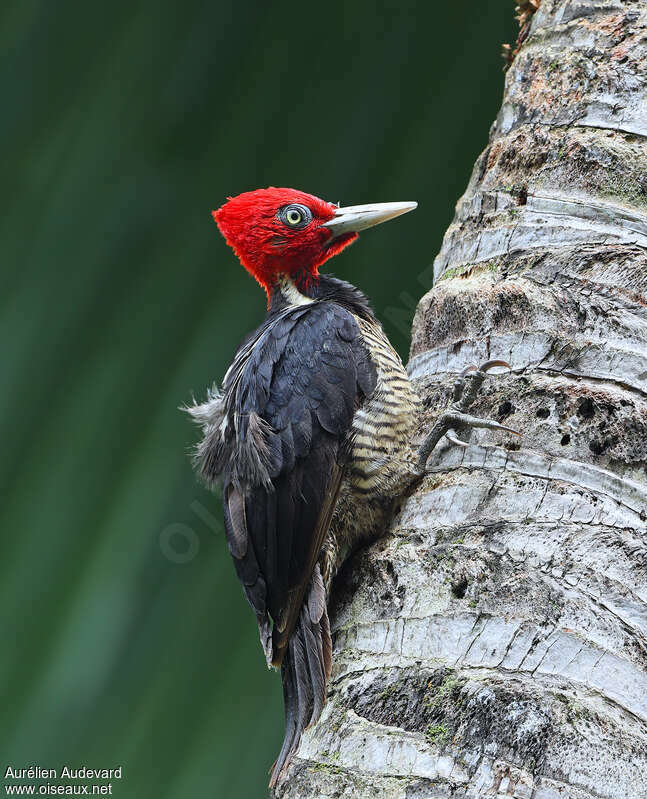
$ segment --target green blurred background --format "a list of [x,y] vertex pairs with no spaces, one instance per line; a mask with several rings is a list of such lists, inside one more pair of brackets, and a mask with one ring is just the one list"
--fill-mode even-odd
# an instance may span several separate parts
[[127,797],[258,797],[266,795],[267,770],[279,748],[283,725],[280,679],[266,671],[253,616],[242,596],[222,537],[220,500],[195,484],[187,453],[197,434],[177,407],[223,374],[239,341],[263,317],[265,296],[229,253],[208,213],[229,195],[266,185],[293,186],[343,204],[416,199],[419,211],[366,234],[329,267],[368,292],[396,347],[406,359],[412,303],[423,292],[418,276],[429,267],[499,105],[503,83],[499,43],[515,38],[512,3],[328,2],[324,4],[171,0],[102,3],[13,0],[0,9],[3,183],[0,337],[3,351],[0,580],[2,624],[0,749],[5,765],[124,767],[113,795]]

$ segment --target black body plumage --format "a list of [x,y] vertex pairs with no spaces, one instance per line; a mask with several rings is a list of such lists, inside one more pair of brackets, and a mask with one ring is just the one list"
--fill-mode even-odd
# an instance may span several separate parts
[[[281,667],[286,711],[286,737],[272,775],[274,783],[296,748],[304,728],[320,716],[331,666],[331,643],[325,596],[340,553],[361,536],[352,502],[359,501],[375,529],[391,499],[394,480],[407,469],[402,451],[406,444],[414,403],[402,364],[386,340],[363,294],[346,282],[322,276],[308,296],[278,286],[263,324],[243,342],[223,380],[222,393],[212,391],[207,402],[188,409],[203,428],[204,435],[194,457],[199,474],[210,485],[222,480],[227,541],[242,587],[257,617],[260,636],[268,664]],[[393,450],[393,464],[383,453]]]

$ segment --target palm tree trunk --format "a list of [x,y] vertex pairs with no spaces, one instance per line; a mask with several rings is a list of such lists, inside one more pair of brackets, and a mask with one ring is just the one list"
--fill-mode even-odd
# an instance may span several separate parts
[[510,796],[532,799],[646,798],[647,787],[647,277],[647,4],[639,0],[543,0],[508,74],[503,105],[435,262],[435,287],[420,302],[414,322],[409,370],[424,398],[426,427],[447,404],[453,379],[464,367],[496,358],[511,363],[510,374],[488,378],[473,412],[494,417],[524,432],[520,440],[506,433],[473,432],[468,450],[441,444],[432,457],[430,475],[404,504],[387,537],[356,557],[337,581],[332,610],[335,650],[331,695],[320,722],[308,732],[277,797],[341,797],[345,799]]

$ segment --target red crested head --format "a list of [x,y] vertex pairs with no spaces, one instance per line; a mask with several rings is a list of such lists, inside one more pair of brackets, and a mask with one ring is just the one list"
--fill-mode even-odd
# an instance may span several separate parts
[[318,278],[318,268],[327,260],[338,253],[356,239],[359,231],[400,215],[416,207],[416,203],[408,202],[361,205],[341,208],[307,193],[292,189],[270,187],[241,194],[230,199],[212,214],[228,245],[232,247],[242,264],[264,288],[269,300],[273,288],[283,275],[287,277],[302,291],[307,291]]
[[243,265],[265,289],[269,296],[272,287],[282,274],[306,284],[317,277],[319,266],[357,238],[357,232],[347,231],[338,236],[324,225],[333,219],[338,206],[301,191],[285,188],[270,187],[241,194],[230,199],[212,214],[227,243],[234,251]]

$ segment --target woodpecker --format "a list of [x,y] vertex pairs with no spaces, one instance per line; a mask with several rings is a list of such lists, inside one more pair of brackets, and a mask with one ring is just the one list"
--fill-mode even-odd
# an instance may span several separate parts
[[284,774],[305,729],[321,716],[333,660],[327,601],[332,580],[341,563],[357,546],[381,535],[401,494],[423,473],[428,455],[443,435],[464,446],[453,431],[469,426],[503,428],[499,423],[470,416],[466,412],[489,368],[504,362],[490,362],[477,370],[466,393],[464,376],[457,382],[453,406],[438,420],[416,456],[412,444],[416,437],[419,399],[399,358],[361,290],[342,280],[319,272],[319,266],[357,240],[359,232],[417,208],[415,201],[340,207],[299,190],[269,187],[232,197],[212,215],[228,245],[267,293],[267,314],[262,324],[243,341],[219,388],[211,388],[205,402],[186,408],[204,432],[193,459],[199,475],[209,487],[222,486],[227,544],[244,592],[256,616],[260,638],[268,666],[281,669],[285,709],[285,739],[271,774],[270,787]]

